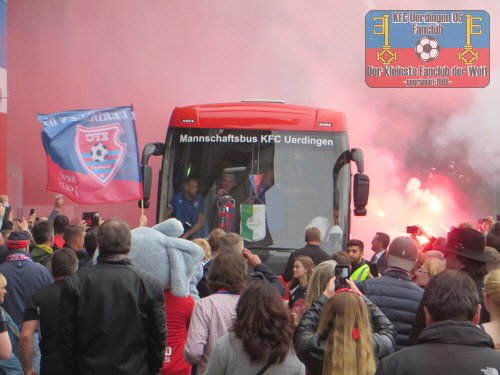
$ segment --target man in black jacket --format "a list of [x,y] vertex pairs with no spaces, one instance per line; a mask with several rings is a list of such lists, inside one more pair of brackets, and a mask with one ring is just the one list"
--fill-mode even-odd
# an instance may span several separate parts
[[421,333],[415,346],[406,348],[383,359],[379,364],[376,375],[385,375],[442,374],[497,374],[500,369],[500,353],[496,352],[491,337],[477,327],[480,309],[476,287],[472,279],[465,273],[457,271],[444,271],[431,279],[425,290],[422,301],[426,317],[427,326]]
[[36,374],[36,370],[32,367],[33,349],[33,338],[38,327],[40,331],[41,369],[40,374],[63,375],[68,374],[61,361],[59,352],[57,346],[57,319],[55,319],[58,313],[59,297],[66,278],[77,271],[78,265],[77,257],[72,249],[63,248],[55,251],[51,257],[51,271],[54,278],[54,283],[36,290],[27,304],[24,314],[24,320],[21,331],[19,344],[22,364],[26,375]]
[[67,279],[60,296],[57,339],[62,360],[72,369],[71,374],[87,374],[91,375],[106,374],[123,375],[127,374],[142,375],[157,374],[163,365],[167,338],[163,289],[155,280],[132,266],[128,258],[131,242],[131,234],[128,225],[120,219],[109,219],[98,230],[97,238],[100,254],[97,264],[82,269]]
[[322,262],[331,258],[319,245],[320,244],[322,235],[319,229],[315,227],[311,227],[306,230],[305,234],[305,238],[306,246],[293,252],[290,256],[287,263],[282,275],[284,281],[287,282],[291,281],[293,277],[293,268],[294,262],[296,257],[301,256],[306,256],[310,257],[313,261],[315,265],[317,265]]
[[384,313],[394,326],[398,334],[397,341],[397,350],[405,346],[409,346],[409,338],[423,292],[424,291],[411,280],[409,273],[416,261],[418,252],[416,244],[410,237],[397,237],[391,243],[388,249],[388,268],[383,276],[366,280],[358,285],[359,290]]
[[[483,280],[487,273],[486,263],[495,261],[485,253],[485,239],[483,234],[471,228],[453,228],[449,233],[445,248],[443,249],[445,257],[447,269],[460,271],[469,275],[475,283],[477,292],[479,297],[479,302],[482,307],[480,315],[479,323],[485,323],[490,321],[490,317],[488,312],[485,308],[483,298]],[[422,303],[418,309],[410,340],[413,344],[422,330],[425,326],[424,313]]]

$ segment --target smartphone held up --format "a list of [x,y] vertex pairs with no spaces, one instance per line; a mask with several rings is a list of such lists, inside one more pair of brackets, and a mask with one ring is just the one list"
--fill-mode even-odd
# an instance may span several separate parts
[[86,223],[87,227],[91,229],[96,228],[99,226],[100,214],[99,212],[83,212],[82,217],[82,221],[83,219]]
[[347,265],[341,265],[337,264],[335,267],[335,273],[334,271],[335,279],[335,290],[337,290],[345,288],[349,288],[349,286],[346,281],[349,277],[349,266]]

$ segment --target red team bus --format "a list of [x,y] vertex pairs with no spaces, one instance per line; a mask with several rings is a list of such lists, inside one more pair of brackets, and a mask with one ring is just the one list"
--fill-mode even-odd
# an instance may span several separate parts
[[182,191],[186,176],[195,176],[198,180],[198,193],[203,199],[202,209],[204,224],[197,236],[206,236],[213,228],[220,227],[227,231],[239,233],[245,239],[245,246],[254,252],[278,274],[282,273],[290,252],[304,246],[304,234],[307,227],[317,226],[322,233],[322,248],[331,253],[344,248],[349,236],[351,197],[351,176],[350,161],[354,161],[358,170],[352,182],[354,215],[366,215],[369,185],[368,177],[363,172],[363,157],[361,149],[349,149],[344,113],[330,110],[306,107],[268,101],[245,101],[240,103],[197,105],[175,108],[172,114],[165,143],[148,143],[144,148],[141,161],[145,196],[144,205],[148,208],[153,173],[148,163],[150,155],[161,155],[163,159],[158,181],[157,222],[167,219],[168,206],[173,196]]

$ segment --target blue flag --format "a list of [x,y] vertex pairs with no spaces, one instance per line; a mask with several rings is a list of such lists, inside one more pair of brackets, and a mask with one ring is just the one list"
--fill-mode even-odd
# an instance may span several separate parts
[[44,115],[38,114],[37,119],[43,125],[42,140],[47,156],[48,178],[47,189],[53,191],[64,193],[69,198],[78,203],[113,203],[141,199],[143,195],[136,134],[132,106],[91,110],[69,111]]

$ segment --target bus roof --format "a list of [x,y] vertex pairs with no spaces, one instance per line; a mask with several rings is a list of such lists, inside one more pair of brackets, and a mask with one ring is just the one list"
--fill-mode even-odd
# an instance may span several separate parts
[[177,107],[173,110],[170,122],[170,127],[239,129],[274,130],[308,131],[325,132],[341,132],[346,131],[345,117],[344,113],[331,110],[293,105],[289,105],[277,102],[256,102],[225,103],[196,105],[181,107]]

